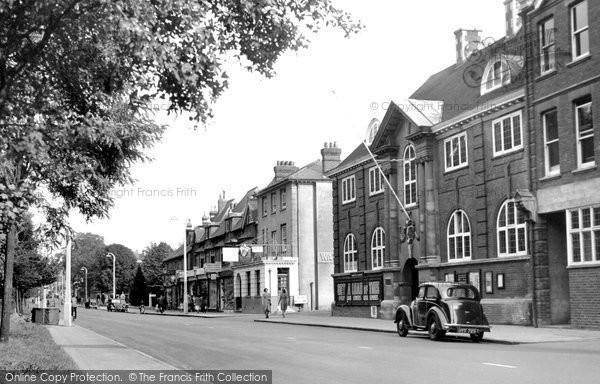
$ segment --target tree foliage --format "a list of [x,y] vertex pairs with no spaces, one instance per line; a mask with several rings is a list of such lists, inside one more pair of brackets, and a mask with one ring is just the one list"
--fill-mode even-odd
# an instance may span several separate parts
[[163,278],[165,265],[163,260],[168,257],[173,250],[167,243],[162,242],[158,244],[152,242],[142,253],[142,267],[148,288],[152,293],[159,294],[163,292]]
[[[116,283],[116,294],[119,295],[122,293],[128,293],[133,283],[133,280],[137,263],[137,260],[132,250],[125,246],[120,244],[111,244],[105,250],[115,255],[116,259],[115,267]],[[110,268],[102,270],[105,277],[107,273],[111,276],[109,280],[112,288],[112,258],[103,257],[110,263]]]
[[147,291],[147,287],[145,278],[144,274],[140,265],[138,265],[134,278],[130,293],[130,301],[132,305],[137,306],[141,304],[144,304]]
[[[358,28],[348,14],[334,7],[328,0],[11,0],[0,2],[0,232],[6,233],[5,266],[6,281],[4,297],[11,291],[16,239],[16,221],[32,206],[39,206],[46,214],[48,238],[55,238],[65,226],[69,210],[78,210],[87,218],[106,217],[113,201],[108,192],[115,186],[131,182],[129,168],[132,163],[148,159],[143,150],[159,140],[164,129],[154,123],[149,103],[157,97],[164,98],[168,112],[192,111],[191,119],[203,122],[211,116],[211,105],[227,86],[227,75],[223,69],[225,61],[234,58],[247,68],[271,77],[275,62],[282,52],[307,45],[307,35],[325,25],[341,28],[347,35]],[[9,311],[3,308],[0,330],[0,342],[8,341]]]

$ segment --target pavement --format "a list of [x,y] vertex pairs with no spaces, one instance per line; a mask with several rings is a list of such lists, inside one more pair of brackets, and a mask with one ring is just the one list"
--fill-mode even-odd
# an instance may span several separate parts
[[[176,368],[135,349],[131,348],[95,332],[79,326],[74,322],[73,327],[55,326],[47,326],[56,343],[64,349],[67,354],[71,356],[80,369],[137,369],[172,370]],[[283,326],[307,326],[346,329],[364,332],[375,332],[396,333],[394,321],[375,319],[347,317],[332,317],[330,311],[308,311],[287,313],[285,318],[277,314],[273,314],[269,319],[263,318],[256,314],[226,313],[215,312],[183,314],[179,311],[166,311],[162,314],[152,310],[145,313],[149,315],[201,318],[240,317],[249,322],[279,324]],[[600,340],[600,331],[577,329],[571,329],[567,327],[550,327],[538,328],[522,326],[502,325],[492,325],[492,331],[484,336],[484,342],[512,344],[567,342],[593,340]],[[139,313],[138,309],[134,311],[130,308],[130,314]],[[458,335],[453,337],[468,337],[468,335]]]
[[175,370],[176,368],[168,364],[158,360],[140,351],[128,347],[109,338],[103,336],[95,332],[74,324],[72,327],[66,327],[61,325],[53,326],[47,326],[50,333],[57,345],[63,348],[66,353],[72,358],[79,369],[86,370]]
[[[491,325],[491,332],[485,334],[484,341],[506,344],[515,344],[561,342],[592,340],[600,340],[600,331],[580,329],[572,329],[567,326],[555,327],[539,327],[507,325]],[[312,311],[287,314],[285,318],[277,314],[272,314],[269,319],[263,318],[253,320],[257,322],[264,322],[288,325],[316,326],[321,327],[349,329],[361,331],[396,333],[396,324],[391,320],[348,317],[332,317],[330,311]],[[455,335],[459,337],[470,337],[467,335]]]

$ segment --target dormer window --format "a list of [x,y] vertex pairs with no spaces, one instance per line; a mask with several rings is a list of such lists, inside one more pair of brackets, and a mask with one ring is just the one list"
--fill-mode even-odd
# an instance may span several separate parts
[[497,59],[489,63],[488,64],[484,73],[483,81],[481,89],[481,95],[490,92],[503,86],[510,83],[511,79],[510,69],[506,60],[504,59]]

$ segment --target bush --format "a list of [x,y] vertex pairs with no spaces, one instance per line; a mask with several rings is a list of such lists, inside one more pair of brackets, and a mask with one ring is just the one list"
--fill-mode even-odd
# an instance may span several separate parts
[[0,344],[0,370],[21,370],[25,371],[38,370],[73,370],[78,368],[71,358],[64,352],[62,348],[55,344],[51,336],[45,326],[11,319],[10,337],[9,342]]

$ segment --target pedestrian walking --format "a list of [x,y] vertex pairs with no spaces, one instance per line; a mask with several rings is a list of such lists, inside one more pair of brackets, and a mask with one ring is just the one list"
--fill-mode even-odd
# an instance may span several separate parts
[[71,313],[74,321],[76,319],[77,315],[77,309],[78,303],[76,295],[71,298],[71,306],[72,304]]
[[285,313],[288,307],[288,296],[287,292],[285,288],[283,288],[279,297],[278,306],[279,306],[282,313],[282,317],[286,318],[285,317]]
[[200,296],[195,296],[193,297],[194,303],[194,309],[199,315],[201,308],[201,300]]
[[201,307],[201,311],[202,313],[206,313],[207,311],[207,301],[206,297],[201,297],[201,301],[200,303]]
[[166,300],[164,296],[165,295],[161,295],[158,300],[158,308],[160,313],[162,314],[165,310],[166,304]]
[[106,297],[104,293],[102,293],[101,298],[102,305],[104,306],[106,301]]
[[265,315],[266,318],[269,318],[269,314],[271,311],[271,296],[267,288],[264,288],[264,290],[262,294],[262,302],[263,308]]

